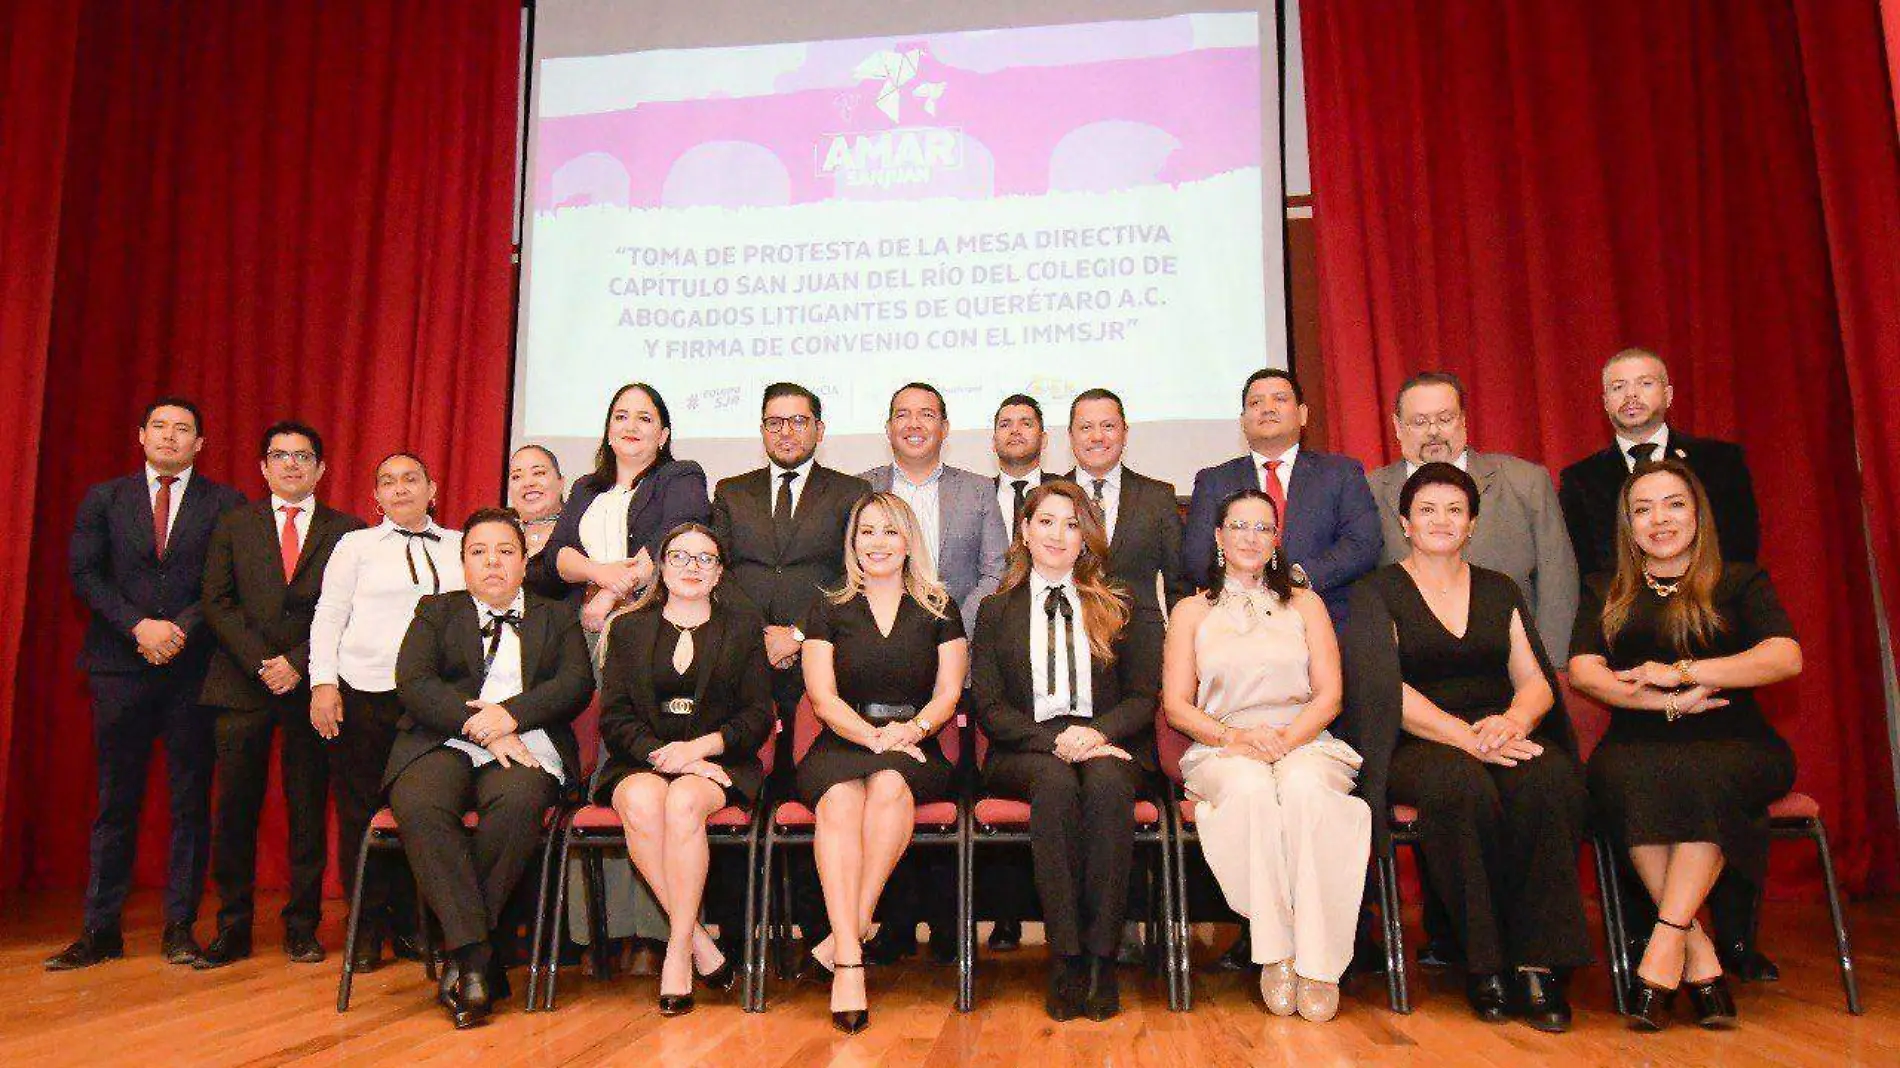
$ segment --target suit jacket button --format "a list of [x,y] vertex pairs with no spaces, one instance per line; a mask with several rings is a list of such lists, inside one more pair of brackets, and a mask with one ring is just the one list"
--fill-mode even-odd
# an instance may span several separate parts
[[775,574],[782,574],[783,570],[782,566],[776,565],[775,564],[774,569]]

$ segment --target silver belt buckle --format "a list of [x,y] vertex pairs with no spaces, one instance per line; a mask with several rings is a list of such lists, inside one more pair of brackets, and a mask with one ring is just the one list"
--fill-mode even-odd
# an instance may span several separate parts
[[679,716],[691,716],[695,710],[695,702],[692,698],[679,697],[668,699],[663,706],[668,713]]
[[917,715],[917,708],[913,705],[866,703],[863,707],[862,715],[868,720],[876,722],[888,722],[912,719]]

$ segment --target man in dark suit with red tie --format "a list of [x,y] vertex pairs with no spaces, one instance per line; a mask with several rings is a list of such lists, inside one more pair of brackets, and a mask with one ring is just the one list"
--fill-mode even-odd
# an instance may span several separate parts
[[[1760,548],[1759,510],[1742,447],[1733,443],[1688,435],[1668,425],[1667,414],[1675,396],[1666,365],[1654,351],[1631,347],[1614,355],[1602,368],[1602,402],[1615,436],[1612,445],[1562,470],[1558,495],[1583,577],[1615,568],[1615,534],[1623,484],[1638,463],[1669,458],[1685,463],[1704,484],[1714,514],[1719,546],[1724,561],[1755,562]],[[1724,968],[1747,981],[1778,980],[1778,967],[1754,948],[1760,889],[1731,869],[1719,877],[1708,898],[1712,928]],[[1648,931],[1643,912],[1654,913],[1649,896],[1632,880],[1625,885],[1625,907],[1635,910],[1629,930]],[[1580,618],[1579,627],[1593,624]]]
[[290,897],[282,912],[286,954],[296,963],[319,963],[325,954],[316,937],[326,859],[326,757],[309,717],[309,635],[324,568],[339,537],[364,525],[361,520],[319,504],[313,494],[324,472],[322,439],[315,429],[288,420],[272,425],[263,435],[260,467],[270,492],[267,499],[232,510],[219,523],[208,550],[204,580],[204,615],[219,642],[203,687],[202,702],[217,708],[216,734],[218,790],[212,873],[221,900],[217,934],[195,966],[216,968],[251,955],[256,839],[266,786],[273,732],[283,729],[281,775],[289,825]]
[[72,534],[70,568],[76,591],[92,612],[80,658],[94,699],[100,809],[93,823],[83,931],[79,939],[45,963],[48,971],[83,968],[123,955],[120,916],[130,882],[149,759],[155,741],[164,744],[170,802],[170,843],[162,952],[169,963],[190,964],[201,953],[191,930],[202,893],[210,844],[209,799],[213,762],[212,715],[197,702],[213,642],[201,614],[200,596],[207,545],[220,514],[244,501],[239,492],[196,473],[193,466],[204,441],[204,424],[195,403],[168,395],[147,406],[138,432],[145,470],[92,486],[82,501]]

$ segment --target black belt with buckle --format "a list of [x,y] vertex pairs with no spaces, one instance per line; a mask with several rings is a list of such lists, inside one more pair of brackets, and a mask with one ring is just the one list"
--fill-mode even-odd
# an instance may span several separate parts
[[677,697],[669,699],[663,703],[664,710],[672,715],[689,716],[693,714],[696,707],[694,699],[685,697]]
[[918,711],[917,706],[909,704],[894,704],[866,703],[861,706],[860,714],[866,721],[884,723],[908,720],[916,718]]

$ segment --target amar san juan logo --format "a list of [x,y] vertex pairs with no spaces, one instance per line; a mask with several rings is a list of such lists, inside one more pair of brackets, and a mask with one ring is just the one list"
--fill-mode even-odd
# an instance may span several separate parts
[[925,125],[936,116],[949,88],[946,81],[928,79],[921,75],[929,56],[924,49],[881,49],[868,54],[851,72],[860,85],[859,99],[869,94],[870,109],[847,106],[840,109],[846,119],[873,111],[883,119],[870,121],[880,128],[885,120],[894,125],[884,128],[823,134],[815,150],[818,177],[834,179],[840,187],[889,187],[928,184],[938,171],[960,169],[963,164],[963,136],[960,127]]

